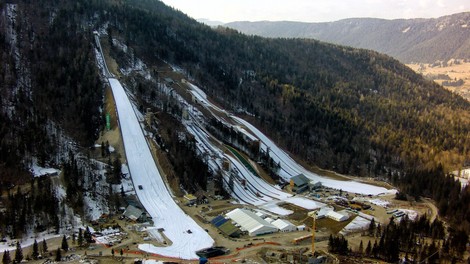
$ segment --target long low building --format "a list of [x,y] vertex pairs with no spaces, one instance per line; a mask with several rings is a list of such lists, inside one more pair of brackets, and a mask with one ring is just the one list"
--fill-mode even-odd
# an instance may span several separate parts
[[253,212],[248,210],[238,208],[226,214],[226,216],[240,226],[240,229],[247,232],[249,236],[257,236],[265,234],[274,233],[278,231],[278,228],[260,217]]
[[297,230],[297,227],[290,222],[286,220],[280,219],[278,219],[272,222],[272,224],[278,228],[280,232],[292,232]]
[[336,221],[340,222],[345,221],[349,219],[349,216],[345,215],[342,214],[334,211],[331,211],[327,213],[326,216],[327,217]]

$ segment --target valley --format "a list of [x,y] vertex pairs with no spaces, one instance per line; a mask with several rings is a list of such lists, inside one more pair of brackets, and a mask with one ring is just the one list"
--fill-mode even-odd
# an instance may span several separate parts
[[[437,64],[427,64],[423,63],[417,64],[407,64],[409,67],[418,73],[423,75],[425,77],[433,80],[447,89],[452,92],[458,94],[464,98],[470,101],[470,62],[464,62],[454,63],[451,61],[445,65]],[[456,82],[459,80],[462,80],[462,84]]]
[[[310,234],[307,213],[308,211],[335,207],[338,210],[348,208],[350,201],[366,201],[370,208],[363,213],[352,209],[346,213],[353,221],[349,220],[343,223],[336,223],[322,219],[317,222],[316,249],[320,252],[328,252],[327,238],[329,234],[341,232],[352,238],[351,243],[358,246],[360,240],[369,238],[350,234],[363,233],[368,227],[371,216],[384,225],[390,215],[385,211],[389,208],[400,208],[408,211],[412,218],[428,212],[429,208],[423,202],[413,205],[394,201],[396,191],[345,179],[333,179],[310,172],[297,163],[260,131],[244,120],[213,104],[201,89],[185,80],[181,74],[172,71],[171,76],[183,80],[173,82],[172,86],[186,87],[179,92],[183,93],[177,100],[189,111],[182,121],[188,132],[194,136],[199,154],[209,156],[209,163],[213,170],[220,170],[223,163],[229,162],[229,168],[223,169],[226,187],[232,197],[227,200],[216,198],[211,190],[204,194],[207,202],[188,205],[185,198],[171,196],[173,191],[166,183],[165,176],[154,169],[151,177],[145,175],[149,171],[142,169],[153,163],[161,167],[148,151],[155,152],[155,148],[148,148],[153,143],[149,135],[154,133],[144,117],[131,102],[127,103],[127,96],[118,80],[111,77],[109,81],[112,88],[116,104],[118,122],[114,122],[123,134],[124,148],[117,149],[119,155],[126,158],[133,184],[133,189],[146,211],[150,213],[154,227],[146,227],[141,235],[135,234],[128,221],[123,223],[119,214],[112,218],[100,220],[102,224],[112,223],[119,226],[132,240],[122,239],[115,245],[102,242],[86,250],[80,249],[73,254],[89,254],[84,258],[90,261],[94,259],[104,263],[113,259],[127,262],[129,255],[136,258],[141,254],[146,259],[173,259],[185,263],[184,259],[194,259],[190,252],[209,246],[192,242],[181,248],[180,243],[187,243],[190,236],[201,241],[201,235],[208,234],[215,239],[215,245],[222,245],[230,250],[231,254],[210,260],[215,263],[238,259],[261,260],[259,253],[265,250],[286,250],[294,252],[300,250],[307,254],[309,239],[302,239],[302,243],[295,245],[292,241]],[[224,122],[228,122],[252,140],[260,140],[261,148],[272,153],[275,163],[279,163],[284,172],[279,174],[287,181],[296,174],[303,173],[316,182],[322,182],[320,189],[305,193],[314,195],[295,195],[289,187],[279,188],[257,177],[257,173],[266,173],[257,163],[250,161],[251,167],[243,162],[250,157],[242,158],[235,149],[226,145],[207,131],[204,124],[211,117]],[[274,218],[283,217],[307,230],[302,231],[268,234],[261,237],[251,238],[245,235],[235,239],[226,236],[210,223],[213,218],[235,208],[246,208],[267,214]],[[188,237],[179,235],[171,230],[180,226],[185,226],[183,233],[191,231]],[[180,208],[195,220],[180,216],[171,216]],[[111,131],[103,131],[104,138],[117,132],[116,127]],[[144,131],[148,142],[143,143],[138,131]],[[107,241],[105,236],[97,235],[97,241]],[[196,221],[199,226],[188,227],[192,221]],[[194,101],[190,103],[182,99],[192,97]],[[204,110],[210,116],[205,116],[198,109]],[[168,222],[164,221],[167,216],[174,221]],[[163,198],[158,203],[153,202],[159,197]],[[111,256],[111,248],[116,252],[115,256]],[[117,255],[123,248],[124,256]],[[170,195],[163,199],[165,192]],[[112,101],[108,93],[108,103]],[[154,229],[162,229],[157,234]],[[143,236],[150,239],[137,239]],[[107,76],[113,76],[108,71]],[[176,225],[174,219],[179,219]]]
[[[210,28],[159,1],[149,0],[38,1],[33,3],[0,3],[0,234],[0,252],[3,263],[21,262],[34,263],[197,263],[206,258],[211,263],[296,263],[397,262],[401,259],[417,262],[462,262],[469,257],[466,247],[470,230],[470,191],[463,173],[470,163],[470,104],[468,100],[470,65],[466,60],[404,65],[389,56],[377,52],[306,39],[272,39],[244,35],[226,27]],[[462,175],[459,183],[449,171]]]

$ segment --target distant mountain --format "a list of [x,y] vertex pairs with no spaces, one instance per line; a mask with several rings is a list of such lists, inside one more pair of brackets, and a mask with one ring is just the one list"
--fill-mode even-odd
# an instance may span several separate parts
[[198,18],[200,19],[195,19],[199,22],[205,24],[209,26],[217,26],[224,25],[224,22],[211,20],[203,18]]
[[346,19],[334,22],[316,23],[289,22],[285,21],[275,22],[262,21],[258,22],[233,22],[224,25],[247,34],[269,37],[294,38],[312,38],[327,42],[360,48],[371,49],[394,57],[405,63],[414,62],[433,62],[437,60],[447,60],[453,58],[470,58],[470,11],[441,17],[436,19],[404,19],[390,20],[371,18],[358,18]]

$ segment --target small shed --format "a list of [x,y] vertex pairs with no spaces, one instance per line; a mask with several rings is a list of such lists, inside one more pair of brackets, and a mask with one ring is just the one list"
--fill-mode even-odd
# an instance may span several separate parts
[[124,212],[123,215],[127,218],[131,220],[136,221],[141,218],[142,214],[143,216],[143,211],[140,209],[132,205],[129,205]]
[[278,228],[280,232],[292,232],[297,230],[297,227],[290,222],[286,220],[280,219],[278,219],[272,222],[272,224]]
[[186,194],[185,196],[184,194],[184,198],[188,201],[188,203],[192,204],[196,203],[197,199],[197,197],[196,197],[192,194]]
[[349,216],[345,215],[339,213],[334,211],[331,211],[327,213],[326,217],[327,217],[336,221],[340,222],[345,221],[349,219]]

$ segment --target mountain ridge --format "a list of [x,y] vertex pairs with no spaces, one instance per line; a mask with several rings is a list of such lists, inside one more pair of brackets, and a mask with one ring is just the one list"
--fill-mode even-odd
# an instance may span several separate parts
[[311,38],[342,45],[374,50],[394,57],[405,63],[414,62],[433,62],[437,60],[448,60],[452,58],[466,59],[470,58],[470,11],[434,18],[398,19],[390,20],[378,18],[351,18],[330,22],[310,23],[286,21],[272,22],[267,21],[251,22],[231,22],[223,25],[250,35],[259,35],[265,37],[296,38]]

